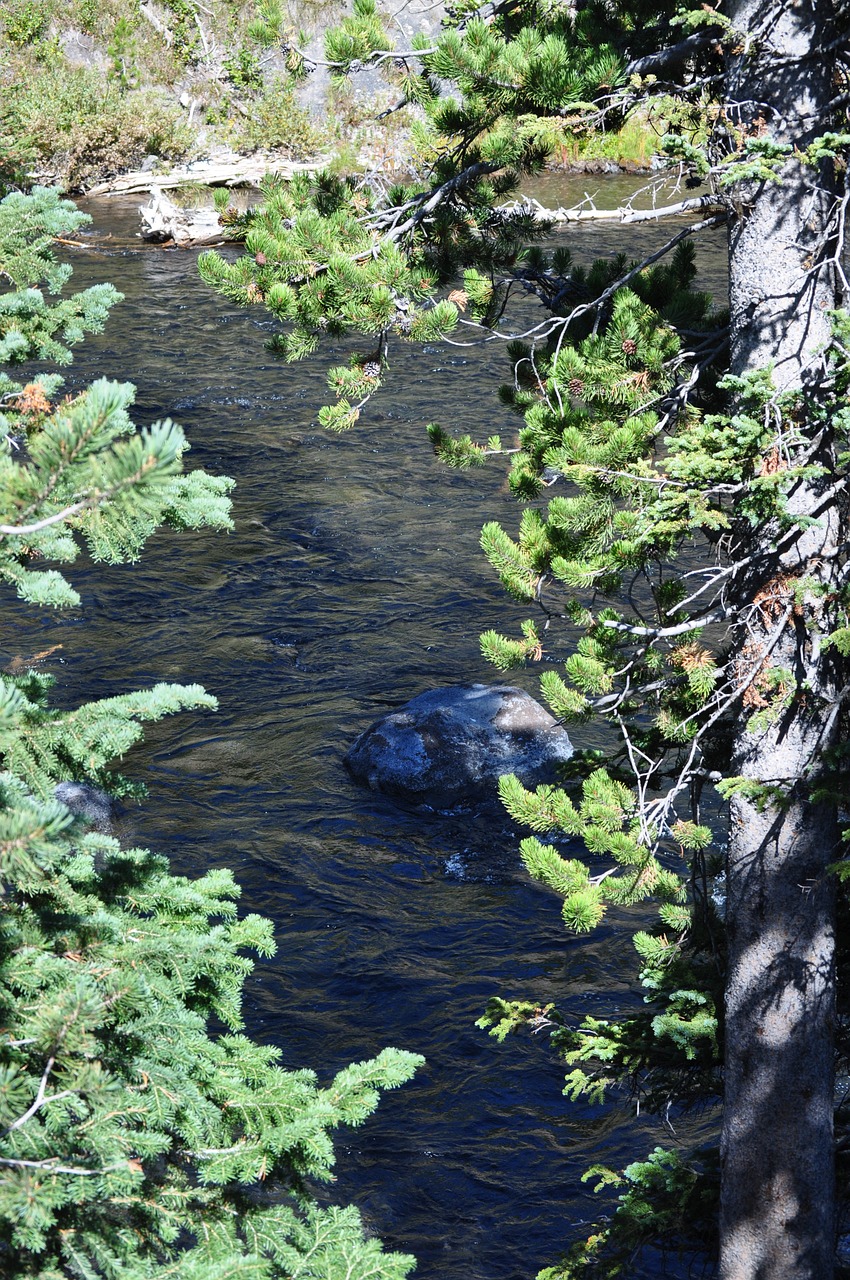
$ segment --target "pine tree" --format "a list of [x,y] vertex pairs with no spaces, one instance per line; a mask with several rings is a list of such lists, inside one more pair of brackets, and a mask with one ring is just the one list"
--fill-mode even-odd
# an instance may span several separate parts
[[[416,141],[421,179],[393,188],[336,179],[329,208],[327,178],[306,181],[290,209],[267,187],[267,203],[236,224],[249,253],[234,264],[206,257],[204,277],[238,302],[264,303],[292,329],[273,341],[292,359],[314,350],[326,332],[368,333],[371,353],[330,377],[340,401],[321,415],[327,425],[350,426],[385,368],[391,341],[456,326],[460,317],[502,328],[512,292],[532,292],[548,310],[548,318],[509,350],[514,378],[502,397],[523,419],[515,441],[454,439],[437,423],[429,430],[444,460],[467,467],[510,453],[512,489],[528,506],[515,536],[492,522],[481,543],[509,593],[535,610],[518,639],[487,632],[483,650],[500,668],[544,660],[543,690],[559,717],[577,724],[594,715],[611,726],[610,752],[577,754],[572,787],[529,794],[509,779],[501,788],[510,813],[542,834],[566,831],[607,862],[600,876],[535,839],[522,846],[527,866],[561,897],[570,928],[591,928],[609,903],[660,898],[658,930],[635,939],[653,1002],[652,1051],[639,1052],[639,1026],[555,1028],[572,1064],[596,1061],[596,1072],[571,1076],[570,1091],[585,1091],[599,1074],[653,1080],[653,1055],[668,1042],[717,1077],[715,1031],[723,1029],[724,1128],[721,1147],[720,1271],[725,1280],[819,1280],[834,1273],[833,1074],[847,1047],[835,1033],[835,865],[840,859],[839,799],[846,793],[847,522],[848,326],[844,267],[850,134],[846,94],[850,46],[847,0],[799,8],[737,0],[697,9],[619,2],[566,7],[542,0],[453,7],[439,40],[394,52],[369,0],[357,0],[353,16],[326,47],[341,74],[355,61],[393,63],[400,96],[423,109]],[[555,141],[614,126],[635,110],[668,130],[660,143],[686,186],[709,188],[637,217],[696,216],[641,263],[618,259],[578,272],[562,249],[549,254],[534,243],[547,231],[530,206],[498,207],[520,172],[533,172]],[[624,1174],[625,1252],[603,1231],[547,1276],[610,1274],[635,1248],[634,1228],[659,1225],[640,1200],[641,1186],[661,1191],[687,1221],[691,1181],[658,1156]],[[692,236],[728,226],[731,276],[728,317],[693,292]],[[711,903],[711,838],[725,853],[727,892],[725,929]],[[498,1030],[552,1014],[503,1001],[487,1014]],[[729,829],[703,822],[700,797],[711,786],[729,806]],[[685,548],[701,562],[683,576],[674,563]],[[678,964],[686,950],[699,971],[695,985]],[[393,271],[367,276],[387,254]],[[330,224],[341,214],[347,233],[336,239]]]
[[[228,871],[213,871],[195,881],[171,873],[165,858],[119,842],[65,806],[69,782],[104,788],[112,795],[138,795],[143,788],[108,767],[140,738],[142,723],[182,709],[216,706],[199,686],[162,685],[59,712],[49,707],[51,677],[32,671],[0,677],[0,1272],[11,1280],[152,1280],[165,1274],[187,1280],[222,1280],[233,1275],[308,1280],[402,1280],[414,1263],[366,1237],[356,1209],[318,1206],[311,1187],[329,1177],[334,1158],[330,1133],[338,1124],[357,1125],[375,1108],[379,1091],[407,1080],[421,1059],[393,1048],[341,1071],[323,1088],[311,1070],[286,1068],[277,1049],[256,1045],[244,1032],[240,998],[255,955],[271,956],[276,948],[268,920],[237,914],[238,887]],[[23,387],[2,375],[0,575],[23,599],[60,608],[78,600],[67,580],[41,561],[73,562],[81,538],[96,560],[130,561],[163,520],[180,527],[229,527],[228,479],[181,471],[186,438],[170,421],[137,433],[127,413],[134,388],[101,380],[76,397],[56,401],[60,379],[44,373]],[[70,274],[53,259],[52,239],[81,225],[85,217],[53,191],[0,201],[0,270],[13,289],[0,297],[3,358],[71,358],[67,346],[101,325],[119,296],[107,285],[47,303],[38,284],[58,294]],[[94,792],[107,815],[108,797]]]

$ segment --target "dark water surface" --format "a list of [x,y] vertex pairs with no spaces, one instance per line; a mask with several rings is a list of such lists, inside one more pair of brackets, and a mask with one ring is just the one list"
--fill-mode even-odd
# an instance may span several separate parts
[[[358,1203],[369,1227],[391,1246],[417,1254],[420,1280],[528,1280],[574,1238],[602,1205],[579,1176],[591,1161],[625,1162],[673,1136],[651,1120],[569,1104],[562,1096],[563,1073],[543,1042],[517,1038],[501,1046],[473,1026],[489,995],[497,993],[557,1001],[576,1015],[608,1012],[628,996],[634,965],[623,913],[587,939],[569,938],[560,921],[558,901],[524,875],[511,825],[485,829],[468,817],[414,816],[353,786],[341,764],[348,743],[378,714],[437,684],[499,678],[480,658],[477,635],[491,625],[510,632],[528,612],[505,598],[477,547],[481,524],[494,517],[515,528],[519,510],[504,491],[500,466],[459,475],[436,464],[423,430],[430,419],[459,431],[510,434],[516,423],[494,396],[507,368],[500,343],[472,349],[412,346],[394,355],[389,385],[368,405],[358,430],[341,438],[325,436],[314,422],[325,395],[325,361],[286,367],[264,352],[265,314],[234,309],[200,284],[193,253],[127,246],[137,227],[138,198],[91,203],[95,231],[116,236],[108,252],[74,254],[74,286],[110,279],[126,296],[102,337],[89,340],[67,374],[73,389],[103,374],[136,383],[139,426],[167,415],[182,423],[193,446],[189,462],[236,478],[233,535],[159,533],[137,565],[112,569],[81,562],[69,572],[83,599],[80,609],[56,616],[6,604],[2,659],[63,645],[47,666],[59,676],[58,700],[68,706],[163,680],[201,683],[220,700],[218,714],[187,715],[153,727],[123,769],[148,783],[151,797],[130,819],[128,837],[171,855],[175,871],[196,875],[212,864],[232,867],[243,888],[242,907],[274,919],[280,951],[249,982],[246,1011],[251,1034],[283,1047],[287,1065],[315,1067],[324,1081],[341,1066],[393,1044],[424,1053],[428,1064],[408,1087],[385,1097],[372,1121],[340,1136],[334,1200]],[[618,247],[635,254],[662,243],[677,228],[580,225],[565,237],[581,260]],[[571,203],[589,189],[616,205],[633,179],[556,179],[537,193],[546,204]],[[722,293],[724,262],[720,238],[705,261],[704,285]],[[515,680],[536,694],[534,673],[520,673]]]

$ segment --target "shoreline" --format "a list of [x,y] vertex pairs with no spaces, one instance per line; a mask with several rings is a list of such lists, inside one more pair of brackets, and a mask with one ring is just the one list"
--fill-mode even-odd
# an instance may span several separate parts
[[[171,190],[189,186],[207,187],[258,188],[263,175],[274,173],[288,179],[297,174],[317,172],[334,160],[335,156],[326,154],[302,161],[280,158],[268,153],[256,152],[235,155],[229,160],[196,160],[184,165],[174,165],[161,172],[154,168],[123,171],[90,187],[69,191],[70,196],[90,198],[117,195],[147,194],[154,189]],[[564,164],[556,163],[547,166],[545,172],[575,175],[646,175],[658,170],[655,165],[641,166],[628,162],[592,159]]]

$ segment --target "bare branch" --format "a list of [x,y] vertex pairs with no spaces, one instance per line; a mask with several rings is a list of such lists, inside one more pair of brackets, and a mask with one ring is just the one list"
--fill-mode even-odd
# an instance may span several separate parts
[[74,504],[39,521],[26,525],[17,526],[0,524],[0,535],[11,536],[27,536],[41,531],[65,520],[100,501],[100,497],[95,497]]
[[56,1157],[35,1161],[0,1157],[0,1165],[15,1168],[28,1168],[37,1169],[52,1173],[77,1176],[101,1176],[106,1173],[121,1169],[127,1168],[129,1162],[125,1160],[96,1169],[65,1166],[56,1163]]
[[[386,237],[393,241],[399,239],[411,230],[456,191],[477,178],[496,172],[502,166],[493,162],[476,162],[437,187],[425,192],[403,205],[375,216],[369,223],[375,231],[387,226]],[[415,210],[402,226],[396,225],[398,217],[409,209]]]
[[603,620],[602,625],[611,629],[636,636],[647,637],[658,639],[667,639],[692,632],[726,619],[730,615],[725,611],[716,610],[697,618],[675,626],[654,628],[636,626],[611,620]]
[[50,1096],[46,1096],[47,1084],[55,1062],[55,1056],[51,1055],[48,1060],[37,1091],[35,1099],[27,1111],[20,1116],[4,1130],[4,1134],[8,1134],[21,1127],[46,1104],[66,1097],[75,1096],[73,1090],[65,1090]]
[[718,44],[721,37],[719,33],[698,32],[688,36],[676,44],[634,60],[627,65],[623,73],[625,77],[664,74],[680,69],[685,63],[699,53]]
[[617,221],[623,224],[651,221],[702,211],[725,212],[730,208],[729,202],[716,195],[705,195],[687,199],[668,205],[646,210],[635,210],[623,205],[615,209],[586,208],[579,206],[569,209],[548,209],[535,200],[527,197],[512,204],[501,206],[499,211],[524,211],[539,221],[561,223],[605,221]]
[[316,67],[325,67],[331,69],[349,66],[351,70],[357,70],[389,59],[403,61],[432,54],[437,52],[437,46],[428,47],[420,50],[416,49],[402,50],[373,50],[366,58],[353,60],[349,63],[338,61],[327,61],[315,58],[293,44],[285,44],[282,52],[294,54],[304,62]]

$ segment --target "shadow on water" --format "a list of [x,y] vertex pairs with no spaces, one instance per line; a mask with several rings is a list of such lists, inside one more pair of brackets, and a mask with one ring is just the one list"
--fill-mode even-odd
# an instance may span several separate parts
[[[601,1206],[578,1178],[591,1159],[627,1160],[660,1140],[649,1123],[565,1103],[561,1072],[542,1042],[516,1040],[500,1047],[472,1024],[494,992],[559,1001],[578,1015],[627,1000],[634,967],[628,934],[618,918],[586,940],[567,936],[555,900],[523,874],[509,822],[483,827],[472,818],[412,815],[353,786],[341,764],[351,739],[377,715],[435,684],[495,678],[478,653],[478,634],[487,627],[514,628],[526,611],[504,598],[477,547],[480,526],[494,517],[513,528],[519,516],[497,465],[482,472],[452,474],[435,463],[422,428],[432,418],[457,431],[510,433],[516,424],[493,393],[506,368],[499,343],[471,349],[413,346],[394,354],[391,377],[353,435],[331,439],[317,430],[314,416],[325,395],[325,363],[282,366],[263,350],[264,313],[234,310],[199,283],[192,253],[131,248],[138,200],[92,205],[96,230],[114,232],[114,252],[74,255],[75,287],[109,278],[127,295],[103,335],[81,349],[67,376],[71,389],[102,375],[132,380],[138,389],[135,417],[141,426],[167,414],[182,423],[193,445],[189,463],[236,477],[234,535],[159,533],[137,565],[112,569],[81,562],[70,574],[84,598],[80,609],[56,617],[7,603],[3,658],[63,645],[48,665],[60,677],[59,699],[69,705],[162,680],[200,682],[220,699],[220,711],[156,725],[123,767],[148,782],[151,798],[128,819],[132,839],[170,853],[176,870],[195,875],[209,865],[232,866],[243,888],[242,906],[274,919],[280,951],[250,982],[246,1011],[251,1034],[282,1046],[287,1064],[315,1066],[321,1077],[390,1043],[425,1053],[428,1065],[410,1086],[386,1098],[366,1127],[341,1135],[335,1199],[358,1202],[370,1227],[392,1246],[418,1254],[420,1280],[521,1280],[552,1259]],[[569,239],[584,260],[623,244],[623,232],[580,225]],[[660,244],[670,232],[644,226],[627,230],[629,253]],[[520,673],[517,682],[536,693],[534,673]],[[715,249],[710,287],[723,275]]]

